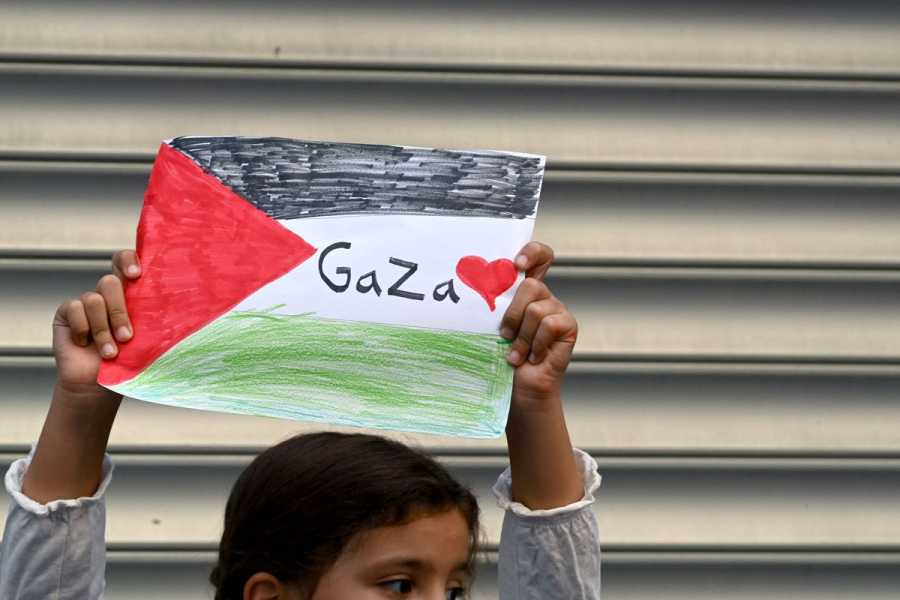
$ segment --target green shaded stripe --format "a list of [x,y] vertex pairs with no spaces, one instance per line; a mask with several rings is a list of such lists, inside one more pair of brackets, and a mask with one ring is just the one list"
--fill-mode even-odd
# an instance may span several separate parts
[[225,315],[179,343],[136,377],[114,389],[130,397],[177,406],[350,425],[473,437],[497,437],[502,433],[508,412],[513,373],[505,358],[507,343],[498,336],[380,324],[327,320],[311,315],[284,315],[266,311],[236,311]]

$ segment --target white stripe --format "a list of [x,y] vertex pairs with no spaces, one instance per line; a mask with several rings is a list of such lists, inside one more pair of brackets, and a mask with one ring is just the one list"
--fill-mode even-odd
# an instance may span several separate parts
[[[500,258],[513,259],[532,234],[534,220],[412,215],[355,215],[308,218],[279,222],[317,248],[316,254],[291,272],[262,288],[244,300],[235,310],[266,309],[284,303],[276,312],[288,314],[314,313],[327,318],[394,324],[484,333],[496,333],[501,318],[513,296],[518,283],[496,299],[496,310],[491,313],[485,300],[456,276],[456,262],[463,256],[478,255],[489,261]],[[399,289],[424,294],[424,300],[413,300],[388,294],[388,290],[408,269],[389,263],[391,257],[418,264],[418,269]],[[345,292],[335,292],[325,283],[319,269],[319,260],[324,250],[335,242],[350,242],[351,249],[335,249],[325,256],[321,271],[336,285],[350,284]],[[451,279],[460,300],[456,305],[448,298],[441,302],[434,300],[433,293],[436,285]],[[374,270],[381,290],[380,297],[373,291],[364,294],[357,291],[356,285],[361,276]],[[350,267],[350,276],[336,273],[339,267]]]

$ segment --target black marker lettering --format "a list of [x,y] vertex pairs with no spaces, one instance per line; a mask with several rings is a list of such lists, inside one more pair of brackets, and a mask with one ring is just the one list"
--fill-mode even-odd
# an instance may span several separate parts
[[391,256],[388,263],[406,268],[407,272],[403,275],[392,285],[388,289],[388,295],[400,297],[419,301],[424,300],[424,294],[420,293],[406,291],[399,288],[404,283],[417,271],[418,267],[417,263],[415,263],[392,257]]
[[346,291],[350,285],[351,275],[351,269],[348,267],[339,267],[335,269],[335,273],[339,275],[345,275],[346,279],[344,283],[340,285],[336,284],[325,275],[323,265],[326,255],[337,248],[350,249],[352,244],[348,242],[337,242],[328,246],[321,252],[318,263],[319,274],[328,287],[334,291],[340,293]]
[[[359,292],[364,294],[369,292],[370,290],[374,290],[376,296],[381,296],[382,291],[377,279],[376,272],[373,270],[361,276],[356,283],[356,290]],[[369,280],[366,284],[362,283],[367,279]]]
[[454,288],[453,279],[449,280],[439,284],[433,290],[433,299],[439,302],[445,300],[448,296],[454,304],[458,303],[460,299]]

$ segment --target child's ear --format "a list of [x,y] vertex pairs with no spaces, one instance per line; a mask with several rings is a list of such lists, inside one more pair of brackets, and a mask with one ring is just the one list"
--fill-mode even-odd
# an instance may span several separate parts
[[291,594],[291,589],[274,576],[268,573],[260,572],[251,576],[245,584],[243,592],[243,600],[293,600],[296,596]]

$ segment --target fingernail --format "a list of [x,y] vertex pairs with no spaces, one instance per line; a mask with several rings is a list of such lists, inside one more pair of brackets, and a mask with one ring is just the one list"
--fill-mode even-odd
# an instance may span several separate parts
[[130,276],[134,277],[139,275],[140,273],[140,269],[141,268],[136,265],[132,264],[127,267],[127,274]]
[[104,357],[112,357],[115,353],[115,347],[110,343],[106,343],[101,347],[101,352]]
[[125,341],[131,337],[131,329],[125,326],[122,326],[117,329],[116,336],[119,341]]
[[533,364],[537,364],[538,361],[536,356],[533,352],[529,354],[528,361]]
[[507,356],[507,360],[514,365],[518,365],[521,359],[521,355],[518,351],[512,350],[514,351],[509,352]]
[[508,340],[509,340],[513,339],[514,335],[514,331],[510,328],[508,327],[504,327],[500,329],[500,336]]
[[519,255],[515,260],[515,262],[516,266],[520,269],[524,269],[527,265],[528,261],[527,257],[524,255]]

